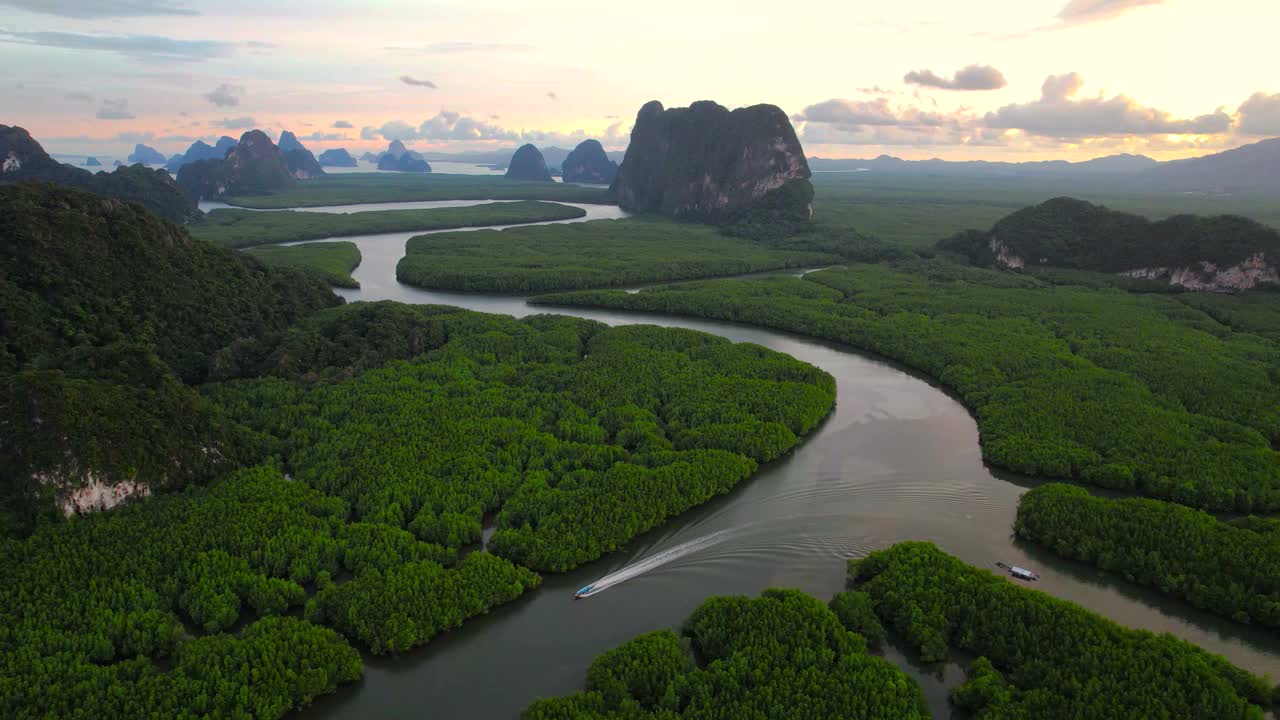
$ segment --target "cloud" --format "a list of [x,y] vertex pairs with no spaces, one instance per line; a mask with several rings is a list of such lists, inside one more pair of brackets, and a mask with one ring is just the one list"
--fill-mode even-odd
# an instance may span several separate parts
[[183,3],[176,3],[169,0],[0,0],[0,6],[8,6],[29,12],[49,14],[82,19],[92,19],[116,17],[136,17],[166,15],[183,15],[190,16],[200,14],[195,10],[185,7]]
[[404,75],[400,77],[400,81],[405,84],[413,86],[428,87],[426,88],[437,89],[437,85],[433,82],[429,80],[424,80],[416,79],[408,75]]
[[956,72],[953,78],[949,80],[938,76],[929,70],[907,72],[904,78],[905,83],[950,90],[974,91],[995,90],[1007,86],[1007,82],[1001,72],[994,67],[972,64]]
[[233,118],[225,118],[221,120],[215,120],[208,123],[213,127],[220,127],[226,129],[250,129],[255,127],[257,124],[253,117],[244,116]]
[[124,119],[133,119],[136,117],[128,110],[128,103],[127,99],[108,99],[104,98],[101,106],[95,115],[99,119],[115,120]]
[[889,90],[877,85],[870,87],[857,88],[857,92],[864,94],[885,95],[894,94]]
[[343,133],[325,133],[317,131],[308,135],[299,137],[299,140],[316,141],[343,141],[349,139]]
[[364,127],[361,131],[361,139],[410,142],[418,140],[431,141],[476,142],[482,141],[512,143],[531,142],[543,145],[574,145],[590,137],[598,137],[605,145],[614,146],[625,143],[630,131],[629,127],[624,131],[621,123],[614,123],[602,135],[591,135],[580,129],[567,133],[555,131],[527,130],[517,131],[501,127],[495,123],[487,122],[452,111],[443,111],[416,126],[402,121],[390,121],[378,127]]
[[550,100],[556,101],[558,100],[558,96],[553,92],[548,91],[546,95]]
[[128,144],[141,144],[153,142],[155,138],[154,132],[147,132],[125,131],[118,134],[112,138],[113,141]]
[[423,54],[446,54],[468,52],[522,52],[534,49],[532,45],[513,43],[486,43],[464,42],[440,42],[414,47],[386,47],[385,49],[390,51]]
[[78,102],[93,102],[94,98],[88,93],[80,91],[70,91],[63,96],[66,100]]
[[806,107],[803,112],[792,117],[797,122],[823,123],[848,129],[870,126],[940,127],[955,121],[944,114],[923,111],[913,106],[892,107],[887,99],[882,98],[875,100],[863,101],[840,99],[832,99]]
[[223,83],[213,90],[203,95],[204,98],[214,105],[220,107],[229,107],[238,106],[240,102],[240,96],[244,94],[245,90],[242,86],[232,85]]
[[1066,6],[1058,13],[1057,18],[1063,26],[1077,25],[1107,20],[1125,14],[1141,7],[1159,5],[1163,4],[1165,0],[1069,0]]
[[1269,95],[1259,92],[1253,95],[1240,106],[1238,112],[1238,128],[1241,133],[1252,135],[1267,136],[1280,136],[1280,93]]
[[349,129],[353,128],[353,124],[348,121],[344,120],[337,120],[333,122],[331,127],[336,128],[345,129]]
[[38,32],[14,32],[0,30],[0,42],[84,51],[98,51],[113,52],[133,57],[162,58],[180,60],[202,60],[230,55],[235,47],[234,43],[206,40],[184,40],[152,35],[108,35],[50,31]]
[[1168,112],[1144,106],[1126,96],[1074,99],[1083,85],[1083,78],[1075,73],[1048,77],[1042,87],[1041,99],[1032,102],[1007,105],[985,116],[984,124],[990,128],[1018,129],[1032,134],[1063,139],[1131,135],[1182,134],[1212,134],[1226,132],[1231,127],[1231,118],[1222,110],[1188,119],[1176,119]]

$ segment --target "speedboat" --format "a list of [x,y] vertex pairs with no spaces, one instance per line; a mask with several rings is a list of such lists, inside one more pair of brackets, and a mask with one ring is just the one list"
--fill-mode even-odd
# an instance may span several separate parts
[[581,599],[586,597],[590,594],[593,589],[593,585],[587,585],[579,590],[574,594],[575,599]]
[[1030,570],[1016,566],[1011,566],[1001,562],[997,562],[996,565],[1005,570],[1014,578],[1026,581],[1036,581],[1041,578],[1038,574]]

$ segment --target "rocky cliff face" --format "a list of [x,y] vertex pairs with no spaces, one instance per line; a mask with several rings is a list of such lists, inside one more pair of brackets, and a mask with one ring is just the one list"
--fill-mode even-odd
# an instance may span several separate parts
[[507,179],[530,181],[553,181],[542,154],[533,144],[525,144],[516,150],[511,159],[505,175]]
[[609,159],[601,144],[593,139],[581,142],[562,162],[562,177],[565,182],[600,184],[611,184],[616,177],[619,164]]
[[195,200],[182,192],[170,176],[162,170],[153,170],[139,165],[125,166],[117,162],[113,173],[96,173],[59,163],[51,158],[24,128],[0,125],[0,185],[34,181],[50,182],[83,190],[103,196],[138,203],[159,216],[174,222],[184,222],[199,215]]
[[418,153],[408,150],[401,141],[395,140],[390,143],[387,151],[379,155],[376,160],[378,169],[390,171],[422,173],[428,173],[432,171],[428,162]]
[[1162,281],[1194,291],[1221,292],[1227,293],[1243,291],[1264,285],[1280,285],[1280,271],[1275,262],[1268,262],[1265,253],[1259,252],[1234,265],[1222,268],[1210,261],[1200,261],[1193,266],[1141,268],[1120,273],[1128,277]]
[[237,140],[223,135],[215,145],[211,146],[200,140],[195,141],[183,155],[172,158],[166,165],[166,169],[176,176],[182,166],[202,160],[221,160],[225,158],[226,152],[237,144]]
[[224,160],[203,160],[183,166],[179,171],[178,184],[189,194],[199,199],[216,199],[229,195],[261,194],[289,187],[295,180],[285,156],[273,142],[261,130],[251,130],[243,134],[238,144],[228,150]]
[[283,130],[277,142],[278,148],[286,155],[295,150],[304,150],[306,149],[297,138],[295,134],[287,130]]
[[351,156],[347,150],[343,148],[324,150],[318,158],[319,164],[323,167],[357,167],[358,164],[355,158]]
[[165,156],[155,149],[143,144],[136,144],[134,151],[127,158],[130,163],[140,163],[149,165],[156,164],[164,164],[166,160]]
[[655,212],[677,217],[718,221],[748,210],[770,193],[792,182],[808,182],[810,172],[797,136],[787,116],[774,105],[759,105],[730,111],[715,102],[699,101],[687,108],[664,109],[659,101],[650,101],[639,110],[629,146],[612,188],[622,208],[634,212]]
[[289,151],[285,153],[286,162],[289,170],[295,179],[303,180],[324,175],[324,170],[310,151],[303,148]]

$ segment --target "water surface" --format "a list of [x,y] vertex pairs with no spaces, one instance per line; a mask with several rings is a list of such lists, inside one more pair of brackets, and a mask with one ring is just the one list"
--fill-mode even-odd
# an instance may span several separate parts
[[[826,370],[837,379],[838,399],[834,413],[791,454],[765,467],[730,493],[668,522],[614,554],[564,575],[547,574],[542,588],[398,658],[371,658],[363,681],[319,701],[302,715],[312,718],[367,718],[436,717],[513,718],[536,697],[559,695],[581,689],[586,668],[596,655],[643,632],[677,626],[700,602],[715,594],[757,594],[766,587],[795,587],[826,600],[844,587],[846,561],[902,540],[926,540],[976,566],[993,568],[997,561],[1036,569],[1043,579],[1031,586],[1080,604],[1125,625],[1176,634],[1255,672],[1280,676],[1280,643],[1271,633],[1230,622],[1015,540],[1011,530],[1018,497],[1035,482],[991,471],[982,463],[975,421],[957,401],[941,389],[891,363],[847,348],[794,335],[724,322],[586,309],[533,307],[522,297],[429,291],[398,284],[393,273],[408,238],[421,232],[339,238],[357,243],[365,260],[353,274],[363,287],[337,291],[351,301],[388,299],[411,303],[438,303],[518,316],[548,311],[590,318],[612,325],[643,323],[700,330],[784,352]],[[892,645],[884,655],[922,683],[936,718],[951,716],[944,694],[964,677],[956,663],[924,664]],[[636,563],[675,550],[674,557],[584,600],[573,600],[576,589]],[[584,205],[591,219],[623,216],[617,208]]]

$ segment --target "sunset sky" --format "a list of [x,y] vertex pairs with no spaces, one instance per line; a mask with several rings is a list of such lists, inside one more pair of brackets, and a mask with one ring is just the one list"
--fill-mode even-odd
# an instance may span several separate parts
[[523,142],[564,147],[593,136],[612,149],[624,149],[635,113],[644,102],[657,98],[669,107],[710,98],[730,107],[772,102],[793,116],[808,155],[867,158],[884,153],[915,159],[1082,159],[1119,152],[1139,152],[1163,159],[1200,154],[1280,135],[1280,81],[1274,50],[1280,3],[1270,0],[894,0],[779,3],[650,0],[644,3],[387,0],[370,1],[148,0],[0,0],[0,123],[26,127],[50,152],[120,155],[141,141],[172,155],[195,141],[260,127],[274,137],[290,128],[314,151],[341,146],[361,153],[400,138],[416,149],[456,150],[512,147]]

